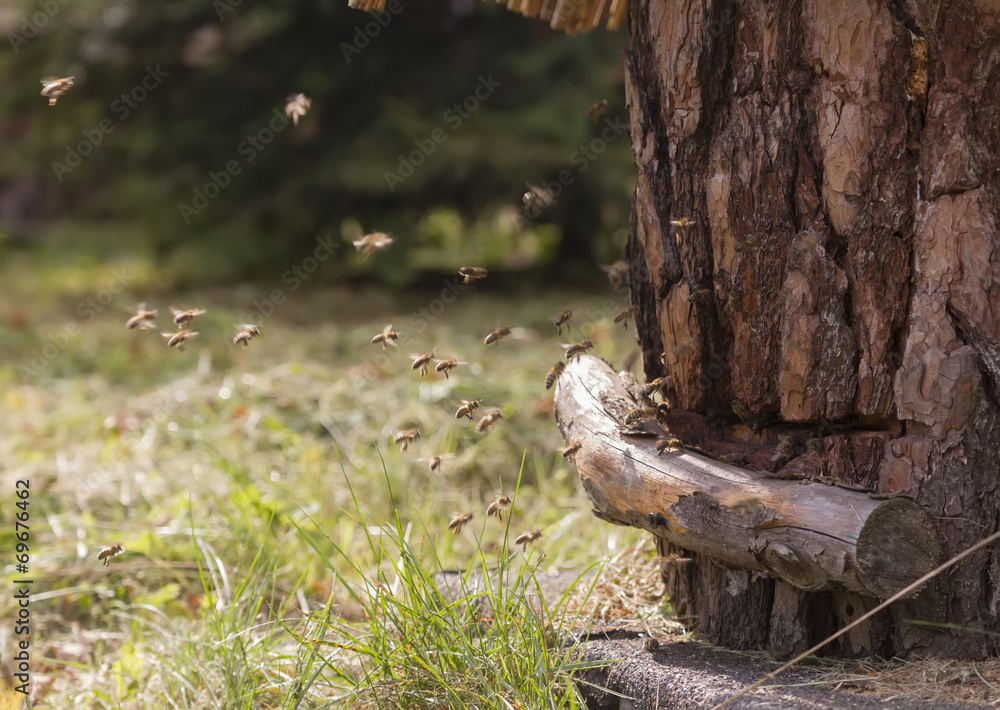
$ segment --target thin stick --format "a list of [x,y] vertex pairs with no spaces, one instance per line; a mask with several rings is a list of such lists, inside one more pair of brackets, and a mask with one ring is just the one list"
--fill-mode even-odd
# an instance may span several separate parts
[[735,700],[762,686],[766,682],[775,680],[777,676],[839,637],[843,635],[886,607],[907,595],[943,571],[985,546],[1000,539],[1000,530],[962,552],[909,585],[858,619],[815,646],[809,649],[787,663],[726,700],[714,706],[709,710],[721,710],[727,707]]

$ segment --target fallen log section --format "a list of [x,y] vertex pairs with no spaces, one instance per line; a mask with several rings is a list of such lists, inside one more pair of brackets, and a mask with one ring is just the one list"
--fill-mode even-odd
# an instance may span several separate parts
[[597,517],[612,523],[643,528],[685,548],[738,567],[764,572],[807,591],[839,588],[884,599],[934,568],[942,559],[943,543],[936,519],[915,502],[904,498],[877,500],[866,493],[815,483],[776,479],[681,448],[658,453],[655,418],[638,427],[622,426],[625,416],[640,405],[607,363],[593,356],[579,356],[569,363],[557,384],[554,412],[566,442],[582,444],[574,459],[582,482]]

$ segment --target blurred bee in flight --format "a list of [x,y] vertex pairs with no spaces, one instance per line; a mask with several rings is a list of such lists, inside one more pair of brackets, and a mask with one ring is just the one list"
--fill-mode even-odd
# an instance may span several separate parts
[[43,87],[40,93],[44,97],[49,98],[48,105],[53,107],[62,95],[74,84],[74,76],[60,78],[54,77],[46,77],[41,80]]
[[111,546],[103,548],[99,553],[97,559],[104,562],[104,566],[108,567],[112,559],[116,556],[124,552],[124,548],[123,543],[117,543]]
[[588,340],[585,340],[566,346],[565,358],[570,361],[572,358],[581,354],[594,347],[593,341]]
[[467,285],[468,284],[475,280],[484,279],[487,277],[488,273],[487,269],[480,267],[462,267],[457,271],[463,278],[463,283]]
[[244,348],[248,347],[250,341],[253,337],[260,336],[259,328],[255,325],[251,324],[242,324],[237,327],[237,332],[233,339],[234,345],[238,344],[242,344]]
[[473,419],[472,412],[479,408],[480,404],[480,400],[463,400],[461,406],[457,409],[455,418],[459,419],[466,416],[471,422]]
[[410,442],[420,437],[420,430],[415,428],[398,431],[394,437],[394,443],[400,445],[400,453],[405,453],[407,450]]
[[487,431],[501,419],[503,415],[501,410],[497,409],[490,412],[481,418],[477,424],[477,431],[483,433]]
[[682,217],[678,219],[669,221],[675,234],[677,246],[680,246],[682,239],[682,231],[687,229],[695,224],[694,220],[688,217]]
[[623,328],[627,329],[629,320],[633,315],[633,307],[630,306],[623,309],[617,313],[614,319],[614,323],[616,324],[620,322],[623,323]]
[[522,545],[522,551],[526,551],[527,545],[541,538],[542,534],[540,530],[535,529],[526,532],[522,534],[515,539],[515,545]]
[[751,252],[760,246],[760,237],[750,237],[737,244],[735,247],[735,252],[742,254]]
[[158,312],[157,310],[146,310],[145,303],[140,303],[137,308],[135,313],[126,323],[126,328],[131,329],[138,328],[143,331],[149,330],[152,326]]
[[565,310],[554,319],[554,324],[557,328],[557,334],[561,335],[561,329],[564,324],[569,332],[570,329],[569,322],[572,316],[572,310]]
[[436,360],[435,372],[444,373],[447,380],[449,377],[449,372],[457,366],[468,363],[460,361],[456,358],[445,358],[447,359]]
[[484,345],[487,345],[497,343],[504,338],[510,335],[511,331],[510,327],[502,327],[488,334],[484,340]]
[[376,252],[386,249],[393,243],[393,239],[388,234],[380,232],[376,232],[364,236],[359,240],[352,241],[353,245],[366,259]]
[[200,333],[183,328],[182,328],[177,331],[172,333],[161,333],[162,336],[168,339],[168,347],[175,347],[183,353],[186,342]]
[[397,345],[400,333],[393,330],[391,324],[385,327],[382,332],[374,336],[371,340],[371,344],[381,343],[384,351],[387,347],[387,345]]
[[570,460],[574,460],[575,454],[579,452],[582,448],[582,444],[579,442],[572,442],[570,445],[560,450],[562,458]]
[[628,283],[628,270],[626,262],[620,260],[608,265],[600,265],[600,267],[607,275],[612,288],[616,289],[623,285]]
[[561,361],[557,361],[549,370],[545,379],[545,386],[547,390],[553,386],[565,369],[565,364]]
[[606,99],[603,99],[595,103],[587,110],[587,116],[591,121],[596,123],[596,120],[603,114],[607,107],[608,103]]
[[424,461],[428,462],[428,467],[430,472],[433,473],[437,472],[441,470],[442,463],[445,458],[452,458],[453,454],[437,454],[430,457],[418,459],[418,461],[424,462]]
[[470,522],[474,517],[473,512],[467,512],[455,516],[448,525],[448,529],[452,531],[453,535],[458,535],[464,526]]
[[424,377],[427,373],[427,369],[429,364],[434,357],[435,353],[435,349],[432,349],[422,354],[412,354],[409,356],[413,359],[412,370],[419,370],[419,376]]
[[528,210],[533,208],[540,210],[555,204],[555,199],[550,190],[530,183],[525,183],[528,189],[522,196],[523,209]]
[[171,309],[173,316],[173,321],[179,328],[183,328],[185,324],[191,323],[197,318],[203,315],[207,312],[205,309],[191,309],[183,310],[172,308]]
[[501,521],[503,521],[503,513],[510,504],[512,500],[511,496],[501,496],[491,502],[487,509],[487,517],[496,517]]
[[303,117],[311,107],[311,101],[304,93],[290,94],[285,101],[287,101],[285,111],[286,115],[292,118],[293,124],[297,127],[300,117]]

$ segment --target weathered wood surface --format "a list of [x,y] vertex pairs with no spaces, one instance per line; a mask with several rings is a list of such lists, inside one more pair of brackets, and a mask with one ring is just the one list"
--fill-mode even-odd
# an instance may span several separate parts
[[[639,405],[607,363],[588,355],[573,359],[558,382],[555,399],[556,416],[566,440],[583,444],[575,459],[583,485],[595,508],[595,514],[609,522],[640,527],[689,550],[702,553],[733,566],[765,573],[803,590],[843,589],[862,595],[885,597],[938,565],[943,548],[936,521],[916,503],[905,499],[875,500],[866,494],[838,487],[775,479],[686,450],[657,454],[655,437],[623,434],[622,418]],[[647,428],[658,426],[647,420]]]

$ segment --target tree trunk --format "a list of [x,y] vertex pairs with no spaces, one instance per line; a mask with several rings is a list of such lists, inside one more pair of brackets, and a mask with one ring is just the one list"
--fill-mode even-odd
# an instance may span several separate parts
[[[943,533],[946,556],[962,550],[998,528],[1000,352],[1000,90],[1000,5],[996,1],[758,0],[633,0],[627,13],[626,88],[638,174],[627,254],[636,326],[647,379],[669,375],[668,397],[711,452],[739,440],[767,454],[742,463],[756,469],[778,445],[775,432],[822,428],[820,474],[877,492],[905,494],[931,512]],[[874,600],[843,585],[809,592],[768,571],[746,572],[736,584],[732,569],[658,537],[662,559],[692,558],[686,565],[664,564],[669,596],[678,616],[692,618],[700,637],[726,645],[792,654],[870,609]],[[1000,551],[992,548],[972,557],[841,644],[840,654],[952,654],[975,658],[993,652],[996,643],[987,635],[908,623],[912,619],[998,633]]]

